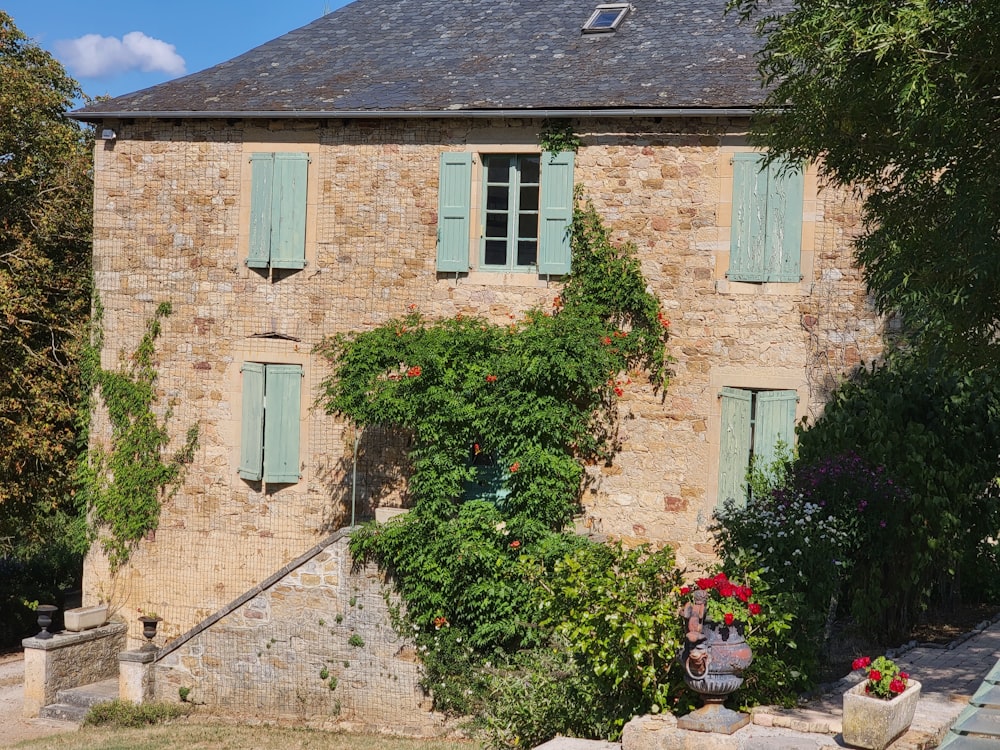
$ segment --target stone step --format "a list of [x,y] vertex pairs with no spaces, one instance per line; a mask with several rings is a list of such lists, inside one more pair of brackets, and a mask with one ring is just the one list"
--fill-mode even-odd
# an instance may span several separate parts
[[56,702],[86,708],[102,703],[109,702],[119,697],[119,682],[116,677],[87,685],[58,691],[56,695]]
[[82,725],[85,718],[90,708],[60,703],[56,703],[41,707],[39,714],[39,718],[69,722]]
[[119,694],[118,680],[114,678],[79,687],[57,691],[55,703],[42,707],[39,714],[39,718],[54,719],[82,724],[87,713],[91,707],[117,699]]

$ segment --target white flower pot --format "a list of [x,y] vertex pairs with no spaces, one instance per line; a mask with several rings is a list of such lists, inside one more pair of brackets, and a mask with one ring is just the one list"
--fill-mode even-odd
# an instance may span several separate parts
[[865,694],[866,679],[843,694],[843,740],[850,746],[867,750],[882,750],[905,731],[911,724],[922,687],[918,681],[910,679],[906,691],[890,700],[872,697]]
[[108,606],[103,604],[89,607],[84,607],[69,609],[64,612],[64,625],[66,630],[75,632],[102,626],[107,622]]

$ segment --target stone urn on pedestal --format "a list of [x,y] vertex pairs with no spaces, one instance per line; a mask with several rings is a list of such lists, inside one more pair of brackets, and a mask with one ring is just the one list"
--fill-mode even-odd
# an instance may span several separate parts
[[724,700],[743,684],[743,670],[752,663],[752,652],[736,623],[716,622],[707,618],[708,591],[700,589],[694,592],[693,601],[686,605],[681,613],[687,624],[687,633],[679,658],[683,666],[685,683],[703,699],[704,705],[699,709],[677,720],[677,728],[698,731],[731,734],[749,723],[750,716],[724,707]]

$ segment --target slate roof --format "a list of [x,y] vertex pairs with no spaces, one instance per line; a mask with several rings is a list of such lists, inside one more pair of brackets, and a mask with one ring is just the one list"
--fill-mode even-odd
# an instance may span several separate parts
[[632,0],[633,9],[614,33],[584,34],[580,32],[599,0],[358,0],[311,23],[217,66],[150,88],[91,105],[73,114],[80,120],[97,120],[111,116],[262,116],[279,113],[287,116],[403,115],[531,110],[632,110],[749,109],[763,99],[753,55],[760,44],[749,25],[738,25],[734,16],[724,17],[725,0]]

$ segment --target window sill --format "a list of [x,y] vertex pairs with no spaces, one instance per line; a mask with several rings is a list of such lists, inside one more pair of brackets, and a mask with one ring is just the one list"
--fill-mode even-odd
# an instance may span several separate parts
[[759,283],[730,281],[726,279],[718,279],[715,283],[715,289],[717,293],[739,295],[782,296],[809,296],[813,290],[810,282],[803,281],[797,282],[765,282]]
[[[550,285],[547,279],[536,272],[504,272],[471,271],[458,276],[458,284],[474,284],[484,286],[499,286],[529,288],[546,288]],[[444,274],[446,278],[450,274]]]

